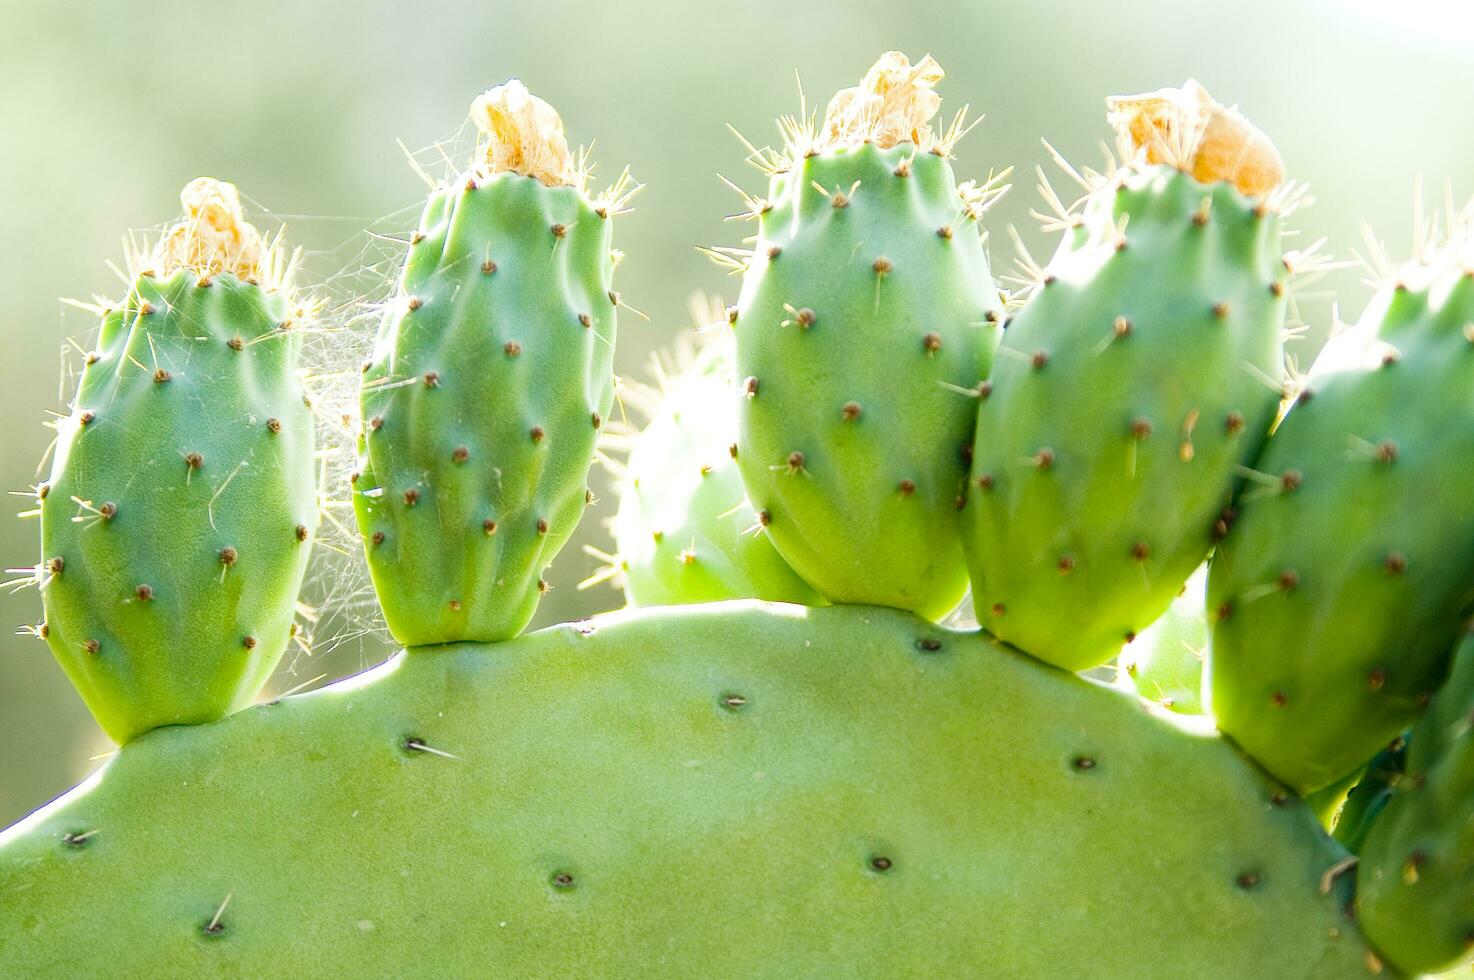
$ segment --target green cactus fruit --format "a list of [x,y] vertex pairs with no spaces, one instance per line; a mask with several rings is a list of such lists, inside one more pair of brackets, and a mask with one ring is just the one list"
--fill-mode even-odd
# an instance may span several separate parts
[[620,489],[620,503],[613,527],[617,548],[616,563],[629,603],[639,607],[750,598],[823,606],[825,600],[791,570],[765,535],[752,533],[760,527],[730,450],[736,438],[731,355],[724,340],[703,347],[690,367],[668,381],[653,417],[633,443]]
[[317,524],[313,421],[298,369],[301,313],[290,294],[288,258],[245,221],[234,186],[200,177],[181,194],[188,217],[168,231],[151,253],[132,257],[138,273],[124,301],[103,313],[98,347],[86,357],[70,415],[61,421],[50,478],[38,491],[43,558],[38,571],[46,614],[40,632],[104,731],[120,744],[161,725],[206,723],[249,704],[264,685],[294,633],[295,606]]
[[1474,413],[1463,393],[1474,387],[1474,280],[1456,243],[1432,248],[1375,297],[1358,326],[1334,338],[1312,367],[1301,394],[1255,465],[1254,483],[1237,500],[1238,520],[1216,555],[1210,572],[1209,605],[1214,621],[1207,690],[1220,727],[1277,776],[1303,792],[1313,791],[1360,766],[1413,722],[1444,678],[1474,586]]
[[557,113],[514,80],[477,98],[471,114],[486,134],[481,162],[455,182],[432,193],[405,260],[399,293],[387,311],[361,385],[361,461],[351,494],[373,582],[392,635],[406,645],[509,638],[526,627],[546,586],[540,575],[569,538],[591,498],[586,483],[599,431],[612,402],[617,296],[612,290],[611,218],[632,191],[625,178],[598,202],[585,193],[586,175],[573,166]]
[[1209,641],[1209,629],[1204,609],[1207,571],[1205,565],[1192,575],[1164,614],[1123,649],[1117,664],[1140,696],[1181,714],[1201,714],[1203,710],[1200,694],[1204,655]]
[[820,136],[792,132],[783,158],[767,158],[773,175],[767,199],[750,201],[759,232],[735,312],[739,469],[760,521],[787,563],[831,601],[896,606],[936,620],[953,608],[965,594],[966,574],[957,532],[978,384],[988,373],[999,330],[1001,299],[991,277],[977,219],[999,186],[955,185],[948,157],[960,126],[937,138],[927,122],[940,104],[931,88],[943,73],[930,57],[911,67],[899,52],[890,52],[873,67],[860,88],[842,91],[831,104]]
[[1321,876],[1346,858],[1308,811],[1226,743],[1107,687],[1065,674],[972,633],[956,633],[894,610],[735,603],[619,613],[497,644],[413,650],[368,675],[195,729],[158,731],[125,748],[93,781],[0,836],[0,952],[12,976],[507,976],[692,977],[860,976],[1329,978],[1365,976],[1366,947],[1341,909],[1351,899],[1349,877],[1322,893]]
[[1335,821],[1333,836],[1353,853],[1360,853],[1371,826],[1392,797],[1406,788],[1406,768],[1407,736],[1400,736],[1373,758],[1356,784],[1348,793]]
[[1466,640],[1455,657],[1452,675],[1412,731],[1406,756],[1407,776],[1399,781],[1367,834],[1357,871],[1357,911],[1367,937],[1394,965],[1410,973],[1449,971],[1474,961],[1474,640]]
[[[1079,213],[1060,211],[1065,236],[1027,305],[1008,325],[978,416],[964,533],[977,619],[993,635],[1063,668],[1078,670],[1102,664],[1161,614],[1211,548],[1214,522],[1227,503],[1238,466],[1253,459],[1272,422],[1279,397],[1287,273],[1280,252],[1280,219],[1257,168],[1240,174],[1203,169],[1201,159],[1249,159],[1262,136],[1191,84],[1176,97],[1184,115],[1202,110],[1211,120],[1198,142],[1170,154],[1179,168],[1149,163],[1159,145],[1137,136],[1138,158],[1113,178],[1096,180]],[[1112,118],[1124,135],[1133,133],[1142,99],[1112,100]]]

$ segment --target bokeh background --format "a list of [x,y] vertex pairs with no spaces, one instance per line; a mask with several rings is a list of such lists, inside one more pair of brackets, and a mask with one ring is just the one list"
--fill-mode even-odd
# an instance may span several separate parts
[[[697,288],[732,298],[737,284],[695,252],[695,244],[734,243],[747,227],[722,221],[741,207],[716,174],[759,187],[728,122],[760,144],[775,140],[774,116],[798,108],[797,70],[812,106],[856,81],[880,51],[931,52],[946,69],[943,114],[967,101],[987,119],[959,148],[959,176],[1016,166],[1015,189],[988,218],[996,267],[1011,266],[1010,223],[1041,258],[1052,247],[1031,218],[1035,165],[1049,166],[1041,135],[1074,160],[1098,163],[1105,95],[1153,89],[1195,76],[1223,101],[1236,102],[1277,141],[1293,175],[1310,183],[1317,204],[1295,216],[1300,246],[1324,235],[1336,257],[1351,257],[1368,222],[1398,255],[1410,247],[1415,180],[1422,176],[1432,207],[1450,180],[1456,195],[1474,193],[1474,5],[1465,0],[1240,0],[1232,5],[1171,0],[861,3],[842,0],[752,0],[722,4],[669,0],[497,2],[259,2],[232,5],[169,0],[132,4],[0,0],[7,41],[0,62],[0,370],[0,484],[19,492],[33,483],[52,432],[41,425],[70,395],[58,386],[64,337],[85,338],[93,323],[58,298],[118,294],[122,286],[104,260],[121,260],[120,234],[175,217],[179,187],[200,173],[236,180],[263,221],[282,220],[336,307],[384,287],[383,243],[362,230],[402,234],[412,226],[425,189],[397,143],[420,150],[459,132],[472,96],[515,75],[561,110],[573,142],[593,141],[606,180],[626,161],[647,187],[617,227],[623,295],[652,318],[621,317],[619,372],[640,377],[650,354],[688,327],[687,299]],[[0,598],[0,827],[68,788],[110,749],[41,643],[11,630],[40,618],[39,596],[30,588]],[[327,681],[383,659],[390,649],[366,602],[351,604],[363,574],[343,565],[324,565],[314,588],[335,598],[313,657],[289,656],[272,689]],[[608,493],[554,567],[539,623],[573,618],[622,604],[616,590],[575,588],[597,565],[579,546],[607,544]],[[1335,270],[1299,299],[1310,330],[1296,353],[1307,364],[1327,332],[1333,298],[1352,317],[1368,295],[1359,268]],[[35,523],[0,520],[0,563],[24,567],[38,560]],[[356,343],[339,334],[345,360]]]

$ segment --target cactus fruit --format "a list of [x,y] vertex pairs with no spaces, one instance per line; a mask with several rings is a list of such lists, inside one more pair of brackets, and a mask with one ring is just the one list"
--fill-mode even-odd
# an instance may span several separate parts
[[617,549],[614,561],[630,605],[648,606],[753,598],[820,606],[826,602],[783,561],[769,539],[760,533],[757,516],[748,500],[730,448],[737,438],[729,337],[706,345],[689,368],[667,381],[654,416],[634,440],[621,484],[619,508],[613,526]]
[[1407,771],[1372,824],[1361,851],[1357,874],[1357,909],[1367,937],[1392,961],[1408,972],[1440,972],[1474,961],[1474,640],[1466,640],[1455,658],[1451,677],[1411,733],[1406,758]]
[[302,312],[291,297],[290,264],[279,239],[270,243],[245,220],[234,185],[202,177],[183,189],[186,218],[168,230],[150,253],[131,256],[134,280],[123,302],[103,312],[98,347],[86,357],[70,415],[61,421],[50,478],[38,492],[43,556],[38,572],[46,611],[42,634],[102,728],[120,744],[157,726],[208,722],[250,703],[270,676],[294,631],[295,606],[317,524],[313,422],[298,369]]
[[1343,914],[1350,876],[1321,892],[1322,873],[1346,857],[1309,814],[1217,735],[1198,733],[1116,691],[1049,668],[975,634],[956,633],[893,610],[738,603],[619,613],[493,645],[411,650],[368,676],[245,712],[213,726],[156,732],[126,748],[88,785],[0,836],[0,895],[14,896],[0,922],[5,971],[18,976],[899,976],[1364,977],[1367,948]]
[[1203,714],[1201,687],[1204,658],[1209,639],[1209,628],[1204,610],[1207,569],[1205,565],[1192,575],[1164,614],[1121,651],[1117,664],[1140,696],[1181,714]]
[[361,460],[352,495],[371,575],[392,635],[409,645],[514,637],[530,622],[545,584],[540,574],[567,541],[591,498],[586,482],[599,430],[612,402],[617,296],[612,289],[611,219],[632,192],[626,176],[600,201],[588,197],[586,170],[574,165],[556,112],[514,80],[477,98],[471,114],[484,135],[478,163],[454,182],[433,192],[409,247],[398,296],[387,309],[372,357],[363,367]]
[[999,186],[955,185],[948,158],[961,121],[940,137],[928,125],[941,100],[931,91],[943,72],[929,57],[912,67],[898,51],[879,59],[859,88],[843,90],[831,102],[818,135],[799,124],[788,126],[786,152],[761,155],[772,176],[767,199],[749,201],[759,232],[733,315],[739,383],[738,467],[760,521],[787,562],[831,601],[894,606],[938,619],[962,600],[967,580],[957,532],[978,384],[986,377],[999,331],[1001,300],[989,271],[977,220]]
[[964,530],[977,620],[997,637],[1068,670],[1101,665],[1164,611],[1212,546],[1213,523],[1226,504],[1239,465],[1252,460],[1267,433],[1279,400],[1286,285],[1274,188],[1283,177],[1278,158],[1263,135],[1190,82],[1182,91],[1111,101],[1111,117],[1136,156],[1114,179],[1085,180],[1091,189],[1078,213],[1059,208],[1063,240],[1027,305],[1010,323],[979,409]]
[[1474,385],[1474,274],[1468,271],[1474,247],[1462,231],[1441,246],[1431,246],[1376,296],[1358,325],[1333,339],[1313,365],[1302,392],[1254,466],[1254,480],[1237,502],[1238,522],[1219,547],[1210,572],[1208,604],[1214,619],[1207,688],[1219,725],[1272,772],[1302,792],[1313,791],[1356,769],[1411,724],[1445,677],[1474,583],[1474,415],[1465,395]]

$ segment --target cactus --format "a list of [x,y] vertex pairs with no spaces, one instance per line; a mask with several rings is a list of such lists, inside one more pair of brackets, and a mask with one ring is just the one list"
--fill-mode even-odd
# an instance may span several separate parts
[[1118,666],[1140,696],[1181,714],[1202,714],[1201,686],[1204,658],[1209,638],[1209,629],[1204,610],[1207,570],[1206,565],[1192,575],[1164,614],[1123,649],[1118,659]]
[[43,557],[38,571],[46,613],[40,632],[104,731],[120,744],[159,725],[206,723],[250,703],[271,674],[295,630],[294,611],[317,522],[313,423],[297,368],[302,314],[292,296],[289,261],[279,239],[269,243],[245,220],[234,185],[200,177],[182,191],[186,217],[169,229],[151,251],[132,256],[133,282],[123,302],[103,311],[98,347],[86,356],[70,415],[61,421],[51,473],[38,492]]
[[940,138],[929,127],[940,100],[932,90],[943,71],[928,57],[915,66],[893,51],[879,59],[860,86],[837,94],[817,135],[801,122],[788,126],[785,151],[761,156],[772,177],[767,198],[748,201],[759,232],[733,315],[739,383],[738,466],[762,526],[793,570],[832,601],[894,606],[939,619],[961,600],[967,583],[957,532],[978,383],[988,374],[1002,307],[983,248],[977,219],[999,186],[955,185],[948,157],[962,129],[961,118]]
[[1347,794],[1334,822],[1334,837],[1353,853],[1360,853],[1371,826],[1393,796],[1407,787],[1406,772],[1407,736],[1400,736],[1370,761],[1354,786]]
[[1406,754],[1407,776],[1399,780],[1381,812],[1375,815],[1361,851],[1357,874],[1357,909],[1368,936],[1393,961],[1410,972],[1440,972],[1474,962],[1474,733],[1474,640],[1465,640],[1455,657],[1452,675],[1412,732]]
[[[1294,196],[1265,137],[1195,86],[1110,103],[1131,160],[1058,217],[1066,240],[1014,321],[989,381],[1001,307],[976,221],[999,185],[954,187],[947,156],[964,126],[932,134],[940,67],[891,53],[830,105],[821,134],[790,120],[784,152],[756,154],[773,173],[769,200],[750,199],[758,244],[722,338],[675,380],[632,454],[616,529],[631,601],[655,604],[523,636],[549,563],[588,504],[587,471],[611,401],[615,306],[609,221],[633,192],[627,176],[594,200],[553,110],[514,81],[478,99],[479,163],[431,197],[361,383],[359,449],[352,497],[377,593],[404,651],[367,674],[243,711],[283,649],[314,526],[312,425],[295,367],[302,334],[285,253],[246,224],[231,187],[205,180],[186,189],[188,216],[147,259],[88,362],[40,504],[45,635],[104,726],[125,744],[89,781],[0,835],[0,963],[15,976],[528,975],[1345,977],[1444,969],[1468,960],[1474,940],[1474,639],[1447,671],[1474,583],[1474,429],[1464,407],[1474,329],[1474,238],[1456,223],[1321,359],[1275,433],[1287,275],[1278,226]],[[969,570],[985,629],[953,630],[929,622],[956,604]],[[1213,622],[1204,715],[1192,710],[1208,621]],[[1058,670],[1097,667],[1119,653],[1115,685]]]
[[1263,135],[1190,82],[1184,90],[1111,101],[1111,114],[1124,142],[1136,146],[1130,163],[1112,179],[1088,180],[1083,210],[1058,209],[1063,240],[1027,305],[1010,323],[978,413],[964,535],[978,621],[996,636],[1057,665],[1077,670],[1103,663],[1165,610],[1210,549],[1215,519],[1226,504],[1239,465],[1252,460],[1271,423],[1279,397],[1287,271],[1281,263],[1278,195],[1284,169]]
[[735,407],[731,395],[734,385],[728,337],[703,347],[692,365],[668,382],[650,421],[634,440],[621,482],[619,507],[613,526],[617,549],[609,568],[620,576],[630,605],[648,606],[753,598],[823,606],[824,600],[785,563],[767,537],[759,533],[758,517],[748,500],[731,451],[736,439]]
[[1207,675],[1211,704],[1220,726],[1281,779],[1303,791],[1315,790],[1356,769],[1412,723],[1443,679],[1474,584],[1474,416],[1463,394],[1474,387],[1474,276],[1465,265],[1474,255],[1465,232],[1429,248],[1376,296],[1357,326],[1334,339],[1313,365],[1301,393],[1254,467],[1254,480],[1237,502],[1238,520],[1213,561],[1208,600],[1215,620]]
[[585,484],[600,427],[611,407],[617,296],[612,289],[611,219],[633,192],[626,175],[599,201],[586,193],[587,168],[574,164],[556,112],[514,80],[477,98],[471,115],[484,134],[477,165],[454,182],[433,192],[408,249],[399,293],[386,312],[372,358],[363,366],[361,460],[352,495],[370,571],[392,635],[405,645],[509,638],[527,626],[547,585],[540,575],[571,535],[592,495]]
[[127,747],[87,786],[0,836],[0,895],[17,897],[0,914],[0,948],[13,975],[552,976],[910,976],[1357,977],[1369,952],[1342,913],[1350,878],[1321,893],[1321,874],[1346,856],[1301,804],[1284,796],[1225,741],[1140,710],[1133,696],[1056,671],[974,634],[955,633],[894,610],[737,604],[625,612],[496,644],[411,650],[364,678],[255,708],[213,726],[156,732]]

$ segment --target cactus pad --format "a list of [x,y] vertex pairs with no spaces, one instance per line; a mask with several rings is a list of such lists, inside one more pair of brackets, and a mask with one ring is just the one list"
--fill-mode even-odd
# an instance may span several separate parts
[[1396,780],[1389,797],[1372,823],[1363,847],[1357,874],[1357,908],[1368,937],[1398,966],[1410,972],[1444,972],[1474,960],[1474,641],[1466,640],[1455,660],[1452,676],[1410,735],[1406,758],[1407,774]]
[[655,414],[635,439],[620,490],[620,506],[614,522],[618,567],[630,605],[647,606],[753,598],[822,606],[826,601],[785,563],[761,528],[741,480],[731,449],[737,440],[731,356],[723,343],[711,343],[698,354],[694,363],[667,383]]
[[1321,874],[1345,855],[1309,814],[1218,737],[1183,724],[1123,693],[1066,675],[973,634],[954,633],[893,610],[725,604],[613,615],[495,645],[412,650],[371,674],[196,728],[158,730],[128,746],[84,787],[0,836],[0,894],[19,897],[0,923],[0,950],[16,975],[589,975],[613,977],[832,975],[1363,977],[1366,948],[1341,911],[1349,881],[1322,895]]
[[1209,581],[1209,606],[1215,621],[1207,675],[1212,707],[1221,727],[1280,778],[1304,791],[1315,790],[1356,769],[1410,725],[1443,680],[1474,585],[1474,413],[1465,394],[1474,388],[1474,273],[1430,251],[1430,261],[1408,269],[1405,279],[1382,290],[1356,328],[1334,339],[1313,365],[1303,392],[1254,466],[1254,479],[1237,500],[1238,521],[1215,557]]
[[570,178],[560,124],[551,109],[513,82],[476,101],[477,119],[488,132],[484,162],[457,183],[433,192],[409,247],[399,294],[386,312],[372,358],[363,368],[361,460],[352,495],[371,574],[391,633],[403,644],[502,639],[517,635],[530,621],[546,585],[540,575],[572,534],[591,498],[586,482],[600,428],[612,404],[617,295],[612,291],[611,217],[617,205],[593,200]]
[[274,669],[293,632],[295,606],[317,524],[313,422],[297,367],[301,325],[284,280],[285,258],[244,221],[234,186],[201,177],[182,194],[189,216],[169,231],[151,255],[137,257],[141,270],[124,301],[104,313],[97,348],[86,357],[70,416],[61,421],[51,476],[41,491],[43,636],[103,729],[120,743],[159,725],[204,723],[251,703]]
[[[932,137],[926,121],[936,107],[930,87],[942,73],[927,61],[912,69],[894,52],[868,75],[864,92],[843,91],[830,109],[822,136],[794,146],[772,176],[768,197],[753,204],[759,233],[735,311],[739,416],[738,467],[765,530],[792,568],[832,601],[895,606],[938,619],[959,602],[967,585],[957,528],[978,385],[987,374],[999,331],[1001,300],[990,275],[977,221],[985,195],[955,185],[944,142]],[[894,106],[870,89],[888,92]]]

